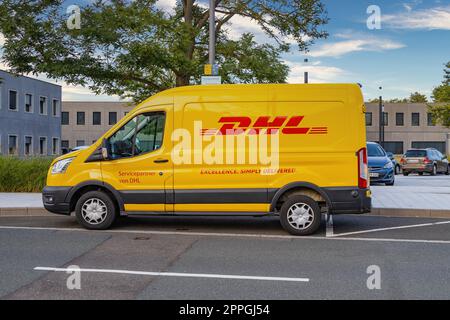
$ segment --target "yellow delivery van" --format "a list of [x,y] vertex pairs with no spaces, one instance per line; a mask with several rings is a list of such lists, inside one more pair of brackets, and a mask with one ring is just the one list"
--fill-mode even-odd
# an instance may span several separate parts
[[242,216],[278,215],[284,229],[293,235],[306,235],[315,232],[321,224],[322,214],[359,213],[369,212],[371,208],[367,160],[364,105],[360,87],[356,84],[259,84],[255,85],[214,85],[179,87],[156,94],[137,106],[88,148],[69,153],[55,159],[48,172],[47,185],[43,191],[43,202],[46,209],[54,213],[69,215],[74,212],[80,224],[89,229],[107,229],[120,216],[177,215],[181,218],[187,215]]

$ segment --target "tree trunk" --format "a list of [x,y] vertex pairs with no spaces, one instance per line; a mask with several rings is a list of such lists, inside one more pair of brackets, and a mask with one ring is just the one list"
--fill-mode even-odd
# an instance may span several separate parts
[[185,86],[189,85],[189,81],[190,77],[189,75],[177,75],[176,78],[176,85],[177,87],[181,86]]

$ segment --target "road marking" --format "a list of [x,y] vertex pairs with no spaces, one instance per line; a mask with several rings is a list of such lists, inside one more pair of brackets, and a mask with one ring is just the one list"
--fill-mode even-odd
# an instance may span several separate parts
[[0,229],[27,230],[59,231],[81,232],[104,233],[108,234],[109,233],[142,234],[161,235],[171,235],[194,236],[205,236],[226,237],[230,237],[234,238],[239,237],[271,239],[283,239],[306,240],[327,240],[350,241],[394,242],[415,243],[444,244],[450,244],[450,240],[432,240],[410,239],[380,238],[366,238],[344,237],[337,237],[337,235],[332,237],[314,236],[306,236],[276,235],[253,234],[225,233],[192,232],[170,231],[160,231],[138,230],[89,230],[78,228],[30,227],[10,226],[0,226]]
[[300,282],[309,282],[309,278],[301,278],[279,277],[248,276],[240,275],[213,274],[191,273],[160,272],[133,271],[127,270],[103,269],[81,268],[65,268],[43,267],[35,267],[34,270],[39,271],[69,272],[78,271],[82,272],[101,273],[126,274],[135,275],[155,276],[164,277],[183,277],[206,278],[226,279],[247,280],[275,281]]
[[332,237],[334,233],[333,226],[333,222],[332,215],[328,213],[325,215],[326,219],[326,237]]
[[437,222],[420,224],[391,227],[373,229],[365,230],[350,232],[336,234],[335,233],[333,237],[346,236],[350,235],[359,234],[369,233],[383,231],[401,229],[413,228],[431,226],[435,225],[448,224],[450,223],[450,221],[445,221],[441,222]]

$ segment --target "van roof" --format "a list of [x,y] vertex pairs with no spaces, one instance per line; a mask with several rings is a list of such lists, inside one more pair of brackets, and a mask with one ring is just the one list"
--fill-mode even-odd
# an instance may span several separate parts
[[336,102],[336,92],[342,93],[342,96],[347,96],[352,93],[358,94],[362,96],[360,86],[355,83],[332,83],[330,84],[231,84],[209,85],[199,85],[185,86],[168,89],[160,92],[150,97],[141,103],[142,106],[147,105],[147,102],[155,103],[169,103],[168,98],[172,98],[176,96],[181,96],[185,95],[194,96],[200,96],[215,95],[219,94],[225,96],[235,92],[243,96],[248,96],[252,95],[254,98],[262,100],[261,96],[268,93],[271,90],[281,90],[309,93],[326,98],[326,92],[333,92],[333,98]]

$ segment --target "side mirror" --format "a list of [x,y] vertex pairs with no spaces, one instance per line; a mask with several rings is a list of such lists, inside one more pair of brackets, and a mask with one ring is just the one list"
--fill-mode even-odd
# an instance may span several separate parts
[[104,139],[102,142],[102,145],[100,151],[101,151],[101,155],[103,159],[104,160],[108,160],[110,158],[109,155],[109,144],[108,140]]
[[87,162],[94,162],[98,161],[107,160],[109,159],[109,154],[107,144],[109,143],[103,139],[102,146],[98,148],[90,155],[86,161]]
[[106,147],[102,147],[101,150],[101,152],[103,160],[105,160],[109,159],[108,150]]

